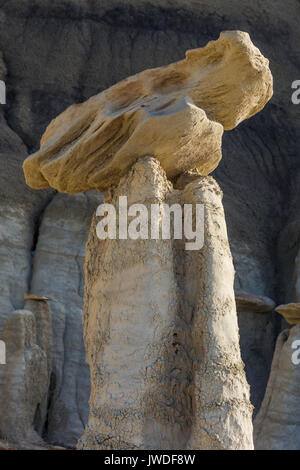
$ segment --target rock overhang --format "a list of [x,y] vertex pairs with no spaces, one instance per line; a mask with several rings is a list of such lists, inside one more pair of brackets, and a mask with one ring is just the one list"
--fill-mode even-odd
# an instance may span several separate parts
[[221,161],[221,147],[223,131],[232,129],[261,110],[271,97],[273,90],[272,75],[269,68],[269,62],[252,43],[248,34],[240,31],[226,31],[221,33],[218,40],[209,42],[205,47],[187,51],[185,59],[169,65],[141,72],[120,82],[83,103],[71,106],[50,123],[41,140],[41,149],[27,158],[23,166],[27,184],[35,189],[52,187],[62,192],[73,193],[94,189],[104,190],[117,183],[128,171],[138,158],[147,155],[153,156],[159,160],[167,175],[171,179],[186,171],[196,168],[202,176],[211,173]]

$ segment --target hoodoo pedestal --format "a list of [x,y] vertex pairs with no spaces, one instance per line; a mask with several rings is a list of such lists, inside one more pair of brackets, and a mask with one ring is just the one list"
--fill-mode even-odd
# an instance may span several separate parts
[[[239,349],[237,319],[233,288],[234,271],[228,243],[220,189],[211,177],[206,176],[216,168],[221,158],[221,142],[223,131],[232,129],[261,110],[272,95],[272,78],[268,61],[252,43],[248,34],[240,31],[224,31],[217,40],[209,42],[206,47],[188,51],[184,60],[159,68],[145,71],[124,80],[81,104],[72,106],[51,122],[42,138],[40,150],[26,159],[23,166],[27,184],[36,189],[52,187],[62,192],[75,193],[92,189],[107,191],[106,202],[112,205],[111,213],[115,215],[121,197],[127,197],[127,205],[138,204],[141,211],[140,222],[135,221],[131,227],[133,236],[124,236],[124,216],[114,221],[109,229],[110,238],[99,240],[96,234],[96,217],[93,222],[87,246],[84,331],[87,357],[91,370],[90,418],[79,447],[86,449],[252,449],[251,405]],[[157,237],[157,224],[173,204],[179,214],[169,237]],[[204,206],[204,243],[196,215],[181,213],[187,205],[194,206],[198,204]],[[144,225],[150,207],[164,204],[153,218],[147,219],[148,238],[136,235],[139,225]],[[188,218],[193,219],[184,233],[186,240],[176,232]],[[191,249],[191,237],[196,233],[195,242]],[[122,236],[112,236],[119,228]]]
[[93,221],[87,246],[85,273],[86,277],[84,327],[87,356],[91,371],[92,385],[89,422],[79,447],[86,449],[252,449],[252,408],[249,401],[249,392],[240,355],[237,319],[233,287],[234,270],[228,242],[220,189],[212,177],[192,177],[191,184],[187,175],[183,189],[173,189],[158,161],[152,158],[146,157],[139,160],[105,201],[118,208],[119,196],[127,196],[129,205],[143,203],[149,210],[156,204],[179,205],[183,210],[185,204],[204,206],[204,245],[201,250],[186,250],[186,240],[161,240],[109,240],[98,240],[96,233],[97,216]]

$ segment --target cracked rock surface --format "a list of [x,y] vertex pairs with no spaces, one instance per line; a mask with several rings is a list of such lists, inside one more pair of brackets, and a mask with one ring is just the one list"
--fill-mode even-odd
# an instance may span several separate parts
[[[222,189],[229,240],[235,268],[235,290],[273,298],[277,305],[299,301],[300,217],[299,183],[300,107],[291,104],[291,83],[299,77],[300,62],[299,55],[300,32],[298,22],[300,7],[298,0],[289,0],[286,5],[280,0],[268,0],[249,4],[249,0],[205,0],[201,1],[165,0],[96,0],[92,1],[70,0],[0,0],[0,47],[3,58],[0,80],[5,77],[7,88],[7,106],[0,106],[0,330],[9,314],[24,307],[24,293],[30,292],[34,257],[42,222],[45,228],[44,237],[55,214],[45,211],[56,192],[50,190],[35,191],[26,186],[21,165],[28,155],[38,150],[40,138],[50,121],[72,104],[83,102],[129,76],[150,68],[163,66],[182,59],[186,50],[202,47],[210,40],[216,40],[222,30],[248,31],[253,42],[269,61],[274,80],[274,95],[262,112],[223,136],[223,158],[213,175]],[[71,438],[65,435],[65,422],[73,423],[71,413],[76,416],[71,433],[74,446],[83,428],[74,404],[68,409],[68,396],[74,395],[73,386],[67,379],[63,350],[71,351],[72,337],[71,323],[66,322],[66,328],[57,326],[58,338],[54,339],[58,381],[52,380],[50,408],[54,410],[59,396],[66,414],[62,420],[55,419],[55,440],[62,445]],[[270,314],[270,327],[261,330],[257,340],[266,360],[263,374],[252,375],[249,371],[255,359],[246,337],[248,376],[252,403],[259,409],[265,386],[265,368],[270,368],[274,342],[281,329],[281,319],[275,314]],[[57,251],[56,266],[47,279],[43,276],[44,294],[51,296],[65,306],[66,315],[77,316],[76,324],[81,325],[82,299],[79,308],[74,308],[67,290],[61,291],[55,279],[66,273],[76,293],[79,275],[74,261],[71,269],[64,269],[69,260],[57,246],[61,241],[53,247]],[[72,224],[72,218],[78,219],[78,226],[87,236],[90,223],[75,203],[64,215],[65,225]],[[80,397],[83,421],[88,415],[88,386]],[[80,370],[86,368],[83,351],[79,355]],[[61,232],[61,239],[71,240],[68,230]],[[45,274],[47,267],[35,267],[35,279],[40,268]],[[61,383],[69,392],[60,396]],[[82,237],[82,252],[86,240]],[[89,214],[95,209],[92,202]]]
[[87,428],[80,442],[81,449],[252,449],[252,408],[239,347],[238,329],[233,287],[234,273],[222,204],[222,192],[213,178],[200,176],[181,190],[174,190],[159,162],[152,157],[143,157],[137,162],[116,188],[109,193],[104,202],[118,206],[119,196],[128,195],[128,205],[144,203],[150,212],[150,204],[205,204],[204,226],[205,244],[200,251],[185,251],[185,240],[98,240],[96,233],[97,216],[93,220],[87,245],[85,272],[85,299],[84,330],[87,358],[91,371],[91,383],[90,414]]

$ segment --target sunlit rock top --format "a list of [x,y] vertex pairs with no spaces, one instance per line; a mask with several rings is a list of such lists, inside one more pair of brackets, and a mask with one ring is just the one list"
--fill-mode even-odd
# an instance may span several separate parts
[[187,51],[185,59],[163,67],[147,70],[126,79],[81,104],[71,106],[50,123],[41,140],[41,149],[27,158],[23,166],[27,184],[36,189],[52,187],[62,192],[74,193],[95,188],[103,190],[118,182],[138,158],[147,155],[157,157],[170,179],[194,167],[205,176],[216,168],[221,158],[221,142],[223,131],[233,129],[242,121],[260,111],[272,96],[272,77],[269,67],[269,62],[252,43],[248,33],[237,31],[222,32],[218,40],[209,42],[205,47]]
[[277,306],[275,309],[275,311],[281,314],[289,324],[295,325],[300,324],[300,303],[288,303],[290,304],[285,304]]

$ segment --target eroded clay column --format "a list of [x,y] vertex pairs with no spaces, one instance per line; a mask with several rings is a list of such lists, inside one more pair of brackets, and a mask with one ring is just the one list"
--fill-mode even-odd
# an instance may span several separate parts
[[182,334],[187,335],[184,340],[184,349],[191,360],[191,369],[192,375],[188,378],[191,402],[190,433],[186,449],[252,449],[252,408],[249,397],[249,387],[246,380],[243,363],[241,359],[236,308],[233,286],[234,280],[234,269],[227,236],[227,231],[222,201],[222,192],[213,178],[208,176],[197,179],[186,186],[181,195],[181,204],[203,204],[205,209],[204,230],[204,244],[201,250],[193,251],[180,250],[178,254],[182,259],[180,281],[182,289],[179,295],[183,303],[180,315],[182,322]]
[[[203,48],[187,51],[183,60],[167,66],[145,71],[128,78],[81,104],[72,106],[51,122],[42,138],[40,150],[26,159],[23,166],[27,184],[36,189],[52,187],[62,192],[74,193],[94,189],[107,191],[107,201],[118,207],[119,196],[127,196],[129,205],[140,202],[148,207],[151,203],[204,204],[205,208],[205,242],[203,248],[192,252],[185,249],[185,239],[121,239],[101,241],[97,239],[95,218],[87,247],[84,330],[88,361],[91,368],[91,411],[88,426],[79,446],[88,449],[211,449],[218,448],[239,449],[252,447],[251,414],[249,395],[239,351],[236,312],[233,291],[233,266],[228,244],[220,191],[214,180],[206,176],[216,168],[221,158],[221,143],[223,131],[232,129],[261,110],[272,95],[272,77],[267,60],[252,43],[248,34],[240,31],[227,31]],[[185,173],[195,169],[192,183]],[[176,190],[169,182],[176,182]]]
[[92,385],[89,422],[79,447],[86,449],[252,449],[252,408],[249,401],[249,392],[240,355],[237,321],[233,287],[234,270],[228,242],[220,189],[212,177],[198,177],[182,190],[174,190],[159,163],[154,158],[141,158],[106,201],[118,206],[118,197],[128,195],[128,204],[143,203],[150,209],[151,203],[183,204],[203,204],[205,208],[205,243],[201,250],[186,251],[186,240],[99,240],[96,235],[96,219],[92,225],[87,248],[85,272],[86,278],[84,328],[88,361],[91,369]]
[[1,338],[6,344],[7,365],[0,367],[0,409],[1,413],[0,432],[2,438],[14,442],[24,443],[29,442],[43,444],[41,436],[47,415],[47,400],[52,364],[52,340],[51,313],[47,301],[53,299],[25,293],[25,309],[12,312],[6,320]]
[[[175,274],[173,268],[172,240],[110,240],[100,241],[96,234],[96,220],[94,219],[87,244],[85,274],[85,302],[84,329],[87,358],[91,371],[91,381],[92,385],[89,423],[82,439],[82,449],[123,449],[169,447],[177,443],[181,431],[175,426],[168,426],[168,418],[174,425],[174,407],[169,374],[170,355],[172,351],[173,333],[175,329],[178,298]],[[149,209],[152,202],[156,204],[164,201],[171,188],[158,162],[152,159],[137,163],[106,202],[112,203],[118,208],[118,196],[127,196],[129,206],[135,203],[144,203]]]

